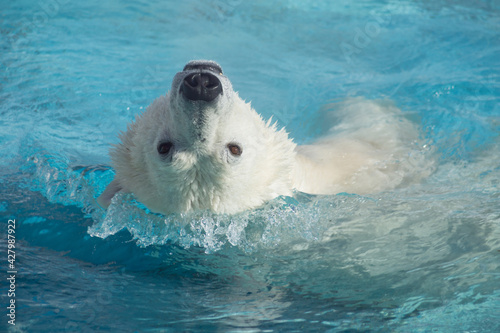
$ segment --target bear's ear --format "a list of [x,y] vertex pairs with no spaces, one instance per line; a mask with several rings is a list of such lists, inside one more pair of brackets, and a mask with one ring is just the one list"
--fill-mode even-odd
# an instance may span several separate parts
[[114,179],[106,188],[105,190],[97,199],[98,204],[102,207],[106,209],[107,209],[111,202],[111,200],[116,193],[122,190],[122,186],[120,184],[117,179]]

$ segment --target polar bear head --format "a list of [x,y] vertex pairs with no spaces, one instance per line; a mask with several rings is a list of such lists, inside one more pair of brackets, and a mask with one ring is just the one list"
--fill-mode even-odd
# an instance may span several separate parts
[[121,142],[112,149],[111,156],[116,173],[115,178],[97,201],[106,208],[117,191],[132,192],[140,202],[153,211],[167,214],[187,212],[193,210],[209,210],[220,213],[234,213],[258,206],[279,195],[290,195],[295,154],[295,146],[283,129],[279,130],[270,121],[266,122],[245,102],[240,98],[218,64],[212,61],[191,61],[174,77],[170,92],[158,98],[121,135]]

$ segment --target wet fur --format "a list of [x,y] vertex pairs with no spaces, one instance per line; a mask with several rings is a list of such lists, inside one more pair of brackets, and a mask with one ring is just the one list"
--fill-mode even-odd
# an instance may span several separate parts
[[[293,190],[316,194],[335,194],[341,192],[367,194],[395,188],[409,179],[417,179],[426,173],[422,171],[429,168],[408,158],[418,137],[417,127],[404,117],[399,109],[388,101],[370,101],[360,98],[350,99],[335,106],[331,113],[334,118],[330,132],[324,137],[309,145],[297,146],[283,129],[277,129],[274,123],[264,121],[256,111],[233,91],[230,81],[221,73],[219,77],[224,87],[224,92],[216,102],[206,104],[194,102],[186,102],[178,92],[183,72],[176,74],[170,93],[157,99],[120,136],[121,142],[112,149],[111,156],[116,173],[115,178],[98,200],[101,206],[107,207],[118,191],[131,192],[151,210],[162,213],[187,212],[194,210],[209,210],[219,213],[235,213],[260,206],[265,202],[281,195],[291,195]],[[175,151],[167,162],[158,156],[157,143],[167,139],[174,142]],[[234,157],[227,150],[227,144],[233,142],[242,145],[243,151],[240,157]]]

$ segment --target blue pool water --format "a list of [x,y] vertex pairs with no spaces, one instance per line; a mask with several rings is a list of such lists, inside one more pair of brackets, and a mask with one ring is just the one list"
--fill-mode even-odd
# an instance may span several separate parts
[[[0,331],[25,332],[178,332],[182,331],[301,332],[496,332],[500,330],[500,62],[500,6],[498,1],[319,1],[245,1],[235,0],[199,1],[85,1],[51,0],[46,2],[24,0],[0,3],[0,147],[1,301]],[[119,132],[156,97],[168,91],[173,76],[189,59],[214,59],[222,65],[234,88],[265,118],[274,117],[299,144],[309,142],[324,131],[318,110],[328,103],[355,96],[390,99],[421,127],[421,139],[437,167],[430,177],[419,183],[368,197],[355,195],[313,196],[298,193],[292,198],[280,198],[258,209],[231,217],[202,212],[164,217],[147,213],[123,197],[119,207],[104,216],[92,202],[113,177],[107,150]],[[9,218],[16,221],[15,297],[8,297],[7,227]],[[16,301],[16,326],[9,325],[6,308],[12,298]]]

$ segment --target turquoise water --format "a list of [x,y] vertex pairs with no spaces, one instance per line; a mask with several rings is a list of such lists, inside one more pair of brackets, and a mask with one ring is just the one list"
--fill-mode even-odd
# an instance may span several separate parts
[[[21,1],[0,3],[0,222],[2,226],[2,315],[0,331],[33,332],[86,331],[161,332],[198,331],[289,332],[321,331],[342,332],[499,332],[500,294],[500,63],[500,6],[497,1],[463,2],[388,1],[337,2],[289,1],[193,1],[180,4],[172,1]],[[234,87],[264,118],[274,117],[298,143],[307,143],[324,132],[319,111],[324,105],[348,97],[389,98],[421,126],[422,139],[437,168],[424,182],[368,197],[355,195],[313,196],[298,193],[292,198],[280,198],[261,208],[234,216],[220,216],[204,212],[166,217],[146,213],[128,197],[105,217],[92,203],[113,176],[108,155],[109,143],[117,143],[117,134],[156,97],[168,91],[173,76],[188,60],[200,58],[219,61]],[[16,219],[16,327],[8,324],[7,250],[7,220]]]

